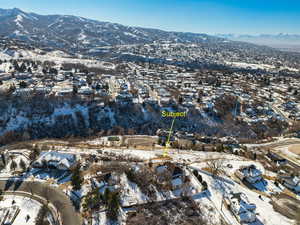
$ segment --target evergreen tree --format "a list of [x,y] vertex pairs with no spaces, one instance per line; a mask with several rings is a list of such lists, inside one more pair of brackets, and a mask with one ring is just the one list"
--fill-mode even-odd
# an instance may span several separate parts
[[83,182],[83,180],[80,169],[80,164],[79,164],[74,168],[71,179],[71,185],[72,183],[73,190],[80,190],[81,188],[81,186]]
[[38,225],[49,225],[48,221],[45,220],[46,216],[47,218],[48,208],[44,205],[43,205],[39,212],[38,213],[38,214],[35,220],[35,224]]
[[27,69],[24,63],[22,63],[19,69],[19,72],[25,72]]
[[108,217],[112,220],[117,220],[119,213],[120,202],[119,198],[119,194],[118,192],[115,192],[111,193],[107,208],[108,208]]
[[21,81],[19,84],[19,87],[22,88],[26,88],[27,87],[27,83],[25,81]]
[[12,159],[10,166],[10,170],[14,170],[14,172],[17,167],[17,163],[13,160]]
[[22,168],[23,171],[27,170],[26,169],[26,165],[23,159],[21,159],[19,163],[19,167]]
[[27,72],[31,74],[32,74],[32,70],[31,67],[28,67]]
[[108,204],[110,197],[111,194],[109,188],[106,188],[104,194],[104,200],[105,204]]

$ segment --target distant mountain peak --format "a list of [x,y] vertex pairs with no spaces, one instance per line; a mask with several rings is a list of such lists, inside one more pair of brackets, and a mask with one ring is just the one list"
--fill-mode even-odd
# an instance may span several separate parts
[[0,9],[0,35],[7,37],[12,37],[36,44],[43,45],[49,47],[75,49],[79,49],[83,48],[87,49],[104,46],[153,43],[155,41],[169,41],[175,43],[198,43],[221,42],[225,39],[203,34],[187,33],[177,32],[171,32],[155,29],[136,27],[132,27],[114,23],[98,21],[77,16],[67,15],[41,15],[33,13],[27,13],[17,8],[12,9]]

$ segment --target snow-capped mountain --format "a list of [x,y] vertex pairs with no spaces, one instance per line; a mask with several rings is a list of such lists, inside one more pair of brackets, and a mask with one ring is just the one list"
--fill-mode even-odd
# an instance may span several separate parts
[[58,15],[40,15],[33,13],[26,13],[19,9],[15,8],[13,9],[0,9],[0,35],[7,37],[15,38],[42,45],[63,48],[77,49],[80,48],[87,48],[99,46],[104,46],[130,44],[138,44],[151,43],[154,41],[166,41],[186,43],[218,42],[224,39],[204,34],[173,32],[168,32],[156,29],[152,29],[136,27],[131,27],[113,23],[97,21],[76,16]]

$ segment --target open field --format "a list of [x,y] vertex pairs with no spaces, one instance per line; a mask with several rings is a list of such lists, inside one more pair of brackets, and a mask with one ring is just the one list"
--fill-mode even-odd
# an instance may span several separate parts
[[298,145],[292,145],[289,147],[289,151],[298,155],[300,155],[300,144],[296,144]]

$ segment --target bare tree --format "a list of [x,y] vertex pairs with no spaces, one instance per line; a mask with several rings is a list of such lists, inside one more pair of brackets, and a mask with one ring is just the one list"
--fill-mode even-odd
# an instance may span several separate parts
[[213,159],[208,161],[206,162],[208,163],[206,163],[210,171],[213,175],[214,176],[215,176],[219,175],[224,174],[225,162],[225,160],[223,159]]

